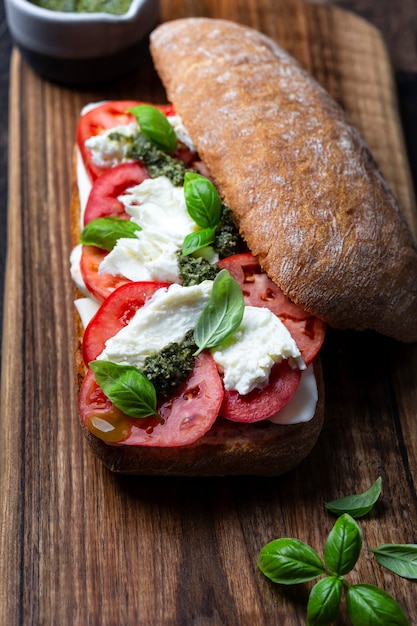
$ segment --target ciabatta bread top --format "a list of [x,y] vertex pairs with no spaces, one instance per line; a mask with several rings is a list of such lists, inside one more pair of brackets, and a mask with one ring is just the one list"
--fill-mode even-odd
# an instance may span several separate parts
[[334,100],[290,56],[271,40],[254,30],[228,21],[205,18],[188,18],[162,24],[151,34],[151,50],[156,68],[166,88],[167,94],[190,134],[221,195],[233,211],[244,238],[266,272],[292,300],[337,328],[372,329],[404,341],[417,341],[417,250],[415,242],[390,190],[384,181],[360,135]]

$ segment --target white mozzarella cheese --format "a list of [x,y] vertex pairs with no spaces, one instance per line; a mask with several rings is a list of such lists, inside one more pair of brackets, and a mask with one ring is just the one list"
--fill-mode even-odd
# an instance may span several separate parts
[[[130,140],[138,130],[137,124],[131,122],[131,124],[114,127],[96,135],[92,136],[85,141],[85,145],[91,152],[94,163],[99,167],[110,168],[122,163],[130,160],[129,155],[131,144]],[[116,133],[118,138],[114,138]]]
[[182,118],[178,115],[174,115],[170,116],[167,116],[167,119],[173,128],[177,137],[177,139],[181,142],[192,151],[196,152],[197,150],[188,132],[183,123]]
[[180,282],[177,254],[187,234],[198,228],[189,215],[186,207],[183,187],[175,187],[168,178],[162,176],[152,179],[147,179],[119,198],[134,222],[141,226],[141,230],[137,232],[137,238],[121,238],[100,264],[99,271],[123,276],[131,280],[159,280],[169,282]]
[[183,341],[187,332],[195,326],[196,322],[209,298],[212,287],[212,281],[205,281],[198,285],[185,287],[175,284],[166,289],[160,289],[154,295],[142,308],[137,311],[130,322],[113,337],[108,340],[105,348],[97,359],[111,361],[117,363],[131,365],[142,368],[146,357],[157,352],[170,343]]
[[245,395],[255,388],[262,388],[268,384],[270,372],[274,364],[280,362],[284,359],[290,359],[294,367],[305,368],[300,352],[293,338],[282,322],[269,309],[250,306],[246,306],[242,322],[238,330],[222,344],[211,351],[214,359],[224,372],[223,382],[226,390],[237,390],[241,395]]
[[80,317],[83,328],[85,328],[96,313],[100,307],[100,303],[93,299],[94,298],[86,297],[84,298],[80,298],[74,301],[74,304],[77,310]]
[[313,417],[315,413],[318,399],[318,391],[313,364],[311,364],[302,372],[300,384],[294,395],[284,407],[268,420],[277,424],[292,424],[310,421]]
[[80,292],[87,296],[90,295],[88,291],[82,276],[80,265],[82,250],[82,244],[79,244],[72,249],[70,256],[70,272],[72,279]]

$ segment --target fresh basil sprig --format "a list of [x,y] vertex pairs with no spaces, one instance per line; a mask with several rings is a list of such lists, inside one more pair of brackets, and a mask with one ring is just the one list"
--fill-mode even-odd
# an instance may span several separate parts
[[141,131],[145,138],[162,151],[172,154],[175,152],[177,145],[177,138],[174,130],[164,114],[160,110],[153,106],[149,105],[138,105],[127,110],[135,116]]
[[346,591],[346,605],[351,622],[355,626],[366,624],[385,626],[409,626],[408,620],[399,604],[388,594],[375,586],[364,584],[352,585],[343,577],[352,570],[358,559],[362,544],[362,532],[354,518],[345,512],[336,522],[327,539],[324,552],[324,566],[319,556],[310,546],[297,539],[277,539],[264,546],[259,555],[258,566],[265,576],[278,583],[287,585],[310,581],[320,576],[325,575],[312,587],[307,607],[307,625],[312,626],[322,626],[334,622],[338,615],[344,587]]
[[139,225],[129,220],[115,217],[102,217],[91,221],[86,225],[81,234],[80,242],[85,245],[95,246],[108,251],[112,250],[120,238],[135,238],[137,232],[142,229]]
[[209,299],[197,321],[194,331],[194,340],[198,348],[194,355],[199,354],[203,349],[216,347],[224,340],[236,331],[241,323],[244,312],[244,298],[240,287],[236,280],[235,280],[226,269],[220,271],[214,279],[211,293]]
[[216,189],[209,179],[197,173],[191,172],[186,172],[184,179],[184,193],[187,210],[192,219],[202,228],[215,228],[220,222],[222,211],[222,201]]
[[115,406],[131,417],[138,418],[144,418],[155,415],[161,419],[157,412],[156,395],[155,389],[153,385],[140,370],[133,366],[117,364],[112,362],[97,360],[89,363],[97,382],[106,396],[112,401]]
[[361,494],[357,494],[348,496],[325,503],[325,507],[332,512],[339,515],[346,512],[356,518],[361,517],[368,513],[371,510],[381,494],[382,479],[379,476],[372,486],[366,491]]
[[369,551],[373,553],[377,562],[381,565],[402,577],[413,580],[417,579],[417,544],[384,544],[374,548],[369,548]]
[[184,256],[188,256],[193,253],[212,244],[215,240],[216,234],[216,228],[206,228],[191,233],[186,236],[183,242],[182,249],[181,251]]

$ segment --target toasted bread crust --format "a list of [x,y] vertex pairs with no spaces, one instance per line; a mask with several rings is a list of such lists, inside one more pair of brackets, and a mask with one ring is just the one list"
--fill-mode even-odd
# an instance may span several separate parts
[[338,105],[292,58],[271,40],[254,30],[231,22],[204,18],[188,18],[162,24],[151,35],[151,50],[155,65],[167,90],[168,97],[183,120],[220,193],[235,215],[242,235],[272,280],[295,302],[337,328],[372,329],[406,342],[417,341],[417,248],[406,222],[361,137]]
[[307,422],[289,425],[274,424],[268,421],[264,421],[253,424],[240,424],[219,418],[210,430],[201,438],[191,445],[171,448],[113,445],[106,444],[94,435],[81,423],[85,435],[93,451],[111,471],[122,474],[143,475],[202,476],[243,475],[277,476],[286,473],[298,465],[311,451],[315,445],[323,426],[324,418],[324,388],[321,365],[318,357],[314,363],[319,399],[313,419]]

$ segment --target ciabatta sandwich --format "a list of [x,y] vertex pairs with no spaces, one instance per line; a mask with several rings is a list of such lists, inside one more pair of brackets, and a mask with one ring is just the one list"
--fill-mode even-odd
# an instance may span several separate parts
[[[358,133],[335,102],[293,59],[263,34],[230,22],[193,17],[163,24],[151,35],[151,53],[175,112],[193,145],[187,148],[182,139],[175,143],[170,157],[181,160],[187,171],[202,172],[215,186],[223,207],[229,207],[246,250],[213,262],[220,278],[205,280],[195,289],[174,276],[166,280],[154,269],[121,277],[120,243],[109,253],[90,245],[84,231],[84,269],[103,264],[93,275],[93,284],[110,279],[110,294],[95,292],[97,311],[83,333],[79,326],[78,369],[82,384],[79,402],[83,428],[93,449],[113,472],[188,475],[244,474],[281,474],[295,466],[313,448],[323,424],[323,384],[316,352],[324,337],[324,322],[336,328],[372,329],[404,341],[417,340],[417,248],[394,199]],[[193,370],[170,397],[166,392],[148,416],[121,400],[118,364],[129,379],[133,367],[143,371],[143,360],[136,361],[137,346],[152,341],[146,319],[154,320],[162,309],[168,311],[166,326],[171,332],[179,318],[170,318],[171,294],[190,300],[197,289],[213,317],[224,307],[224,318],[232,318],[237,284],[249,309],[261,309],[269,321],[259,321],[259,344],[266,343],[261,332],[276,314],[295,339],[295,349],[284,341],[261,382],[240,387],[247,374],[237,367],[237,380],[228,388],[230,360],[219,358],[251,324],[242,321],[215,345],[201,342],[201,310],[191,324]],[[146,218],[135,218],[138,209],[156,200],[148,194],[159,174],[152,174],[152,165],[130,147],[137,142],[138,124],[131,120],[138,103],[121,103],[119,113],[133,129],[127,141],[119,127],[112,139],[131,148],[125,164],[94,161],[94,147],[80,131],[78,143],[84,167],[95,180],[84,216],[104,198],[107,178],[124,177],[135,153],[140,182],[134,178],[123,188],[115,210],[104,208],[104,215],[135,221],[143,230],[129,235],[143,257]],[[304,404],[298,381],[308,379],[305,370],[315,373],[308,417],[294,417],[296,403]],[[209,245],[189,256],[205,256],[216,244],[213,225],[200,225],[191,228]],[[79,240],[80,184],[74,192],[74,242]],[[200,402],[195,413],[186,402],[208,394],[212,409]],[[250,289],[252,283],[264,285],[262,301]],[[145,329],[125,340],[125,327]],[[317,350],[301,344],[310,332]],[[143,133],[148,119],[136,118]],[[79,129],[86,127],[89,111],[81,119]],[[120,342],[125,352],[136,353],[131,359],[120,353]],[[274,305],[282,298],[285,305],[281,311]],[[174,111],[161,107],[168,119]],[[242,352],[240,362],[253,357]],[[277,380],[277,392],[268,396]],[[134,323],[132,310],[140,309]],[[124,337],[113,341],[119,330]],[[190,174],[188,184],[198,177]]]

